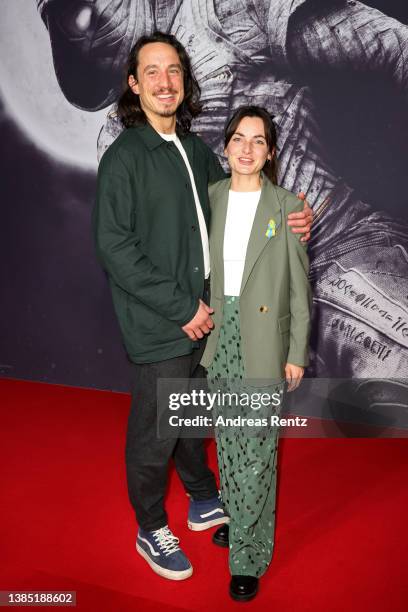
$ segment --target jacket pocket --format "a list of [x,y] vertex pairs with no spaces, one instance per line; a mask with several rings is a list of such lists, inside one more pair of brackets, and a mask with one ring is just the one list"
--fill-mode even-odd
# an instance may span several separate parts
[[282,334],[290,331],[291,316],[292,315],[288,314],[279,318],[278,319],[278,324],[281,335]]
[[163,317],[151,309],[142,304],[127,294],[127,322],[130,328],[136,330],[140,333],[146,333],[155,332],[164,321]]

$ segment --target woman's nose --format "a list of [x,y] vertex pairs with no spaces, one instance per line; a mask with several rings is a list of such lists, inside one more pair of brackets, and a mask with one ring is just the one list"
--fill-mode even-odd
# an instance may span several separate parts
[[252,145],[251,141],[244,141],[243,144],[243,152],[246,153],[250,153],[252,149]]

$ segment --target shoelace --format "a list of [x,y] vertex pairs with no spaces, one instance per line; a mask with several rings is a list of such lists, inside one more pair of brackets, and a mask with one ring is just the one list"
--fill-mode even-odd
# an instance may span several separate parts
[[167,525],[153,532],[153,536],[156,542],[159,547],[165,554],[167,556],[181,549],[178,547],[179,540],[170,530]]

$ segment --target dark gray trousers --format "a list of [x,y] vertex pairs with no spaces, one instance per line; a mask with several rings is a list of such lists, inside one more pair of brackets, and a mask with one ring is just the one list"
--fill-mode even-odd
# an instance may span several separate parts
[[136,514],[137,521],[142,528],[149,531],[157,529],[167,524],[167,517],[164,507],[164,498],[167,484],[169,461],[173,457],[176,470],[181,479],[186,491],[196,500],[207,499],[218,495],[215,476],[206,463],[206,454],[203,439],[179,438],[159,439],[157,435],[157,379],[162,378],[203,378],[206,372],[199,364],[205,343],[201,341],[199,349],[194,349],[192,354],[154,363],[134,365],[135,377],[131,408],[128,423],[126,450],[126,463],[129,497]]

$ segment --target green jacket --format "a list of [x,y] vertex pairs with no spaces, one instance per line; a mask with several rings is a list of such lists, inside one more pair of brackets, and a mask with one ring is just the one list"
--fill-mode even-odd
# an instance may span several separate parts
[[[284,374],[284,367],[287,362],[301,366],[308,366],[308,340],[309,336],[311,295],[308,279],[308,259],[305,247],[287,225],[287,214],[303,209],[303,203],[295,196],[284,189],[275,186],[264,177],[261,195],[249,240],[239,298],[242,356],[245,376],[250,379],[281,380]],[[225,179],[210,187],[211,218],[210,241],[211,269],[211,305],[215,311],[213,317],[215,328],[210,334],[201,363],[207,368],[212,363],[216,350],[222,317],[224,285],[223,241],[231,179]],[[276,234],[270,237],[266,235],[270,221],[276,225]]]
[[[108,275],[115,309],[130,359],[136,363],[154,362],[190,353],[194,345],[180,328],[194,317],[199,301],[203,294],[204,268],[202,245],[195,203],[187,168],[174,143],[164,141],[151,126],[147,125],[125,129],[104,154],[99,165],[96,204],[93,217],[97,254]],[[192,168],[201,205],[208,226],[210,214],[208,198],[208,184],[225,176],[217,158],[199,137],[191,134],[180,138]]]

